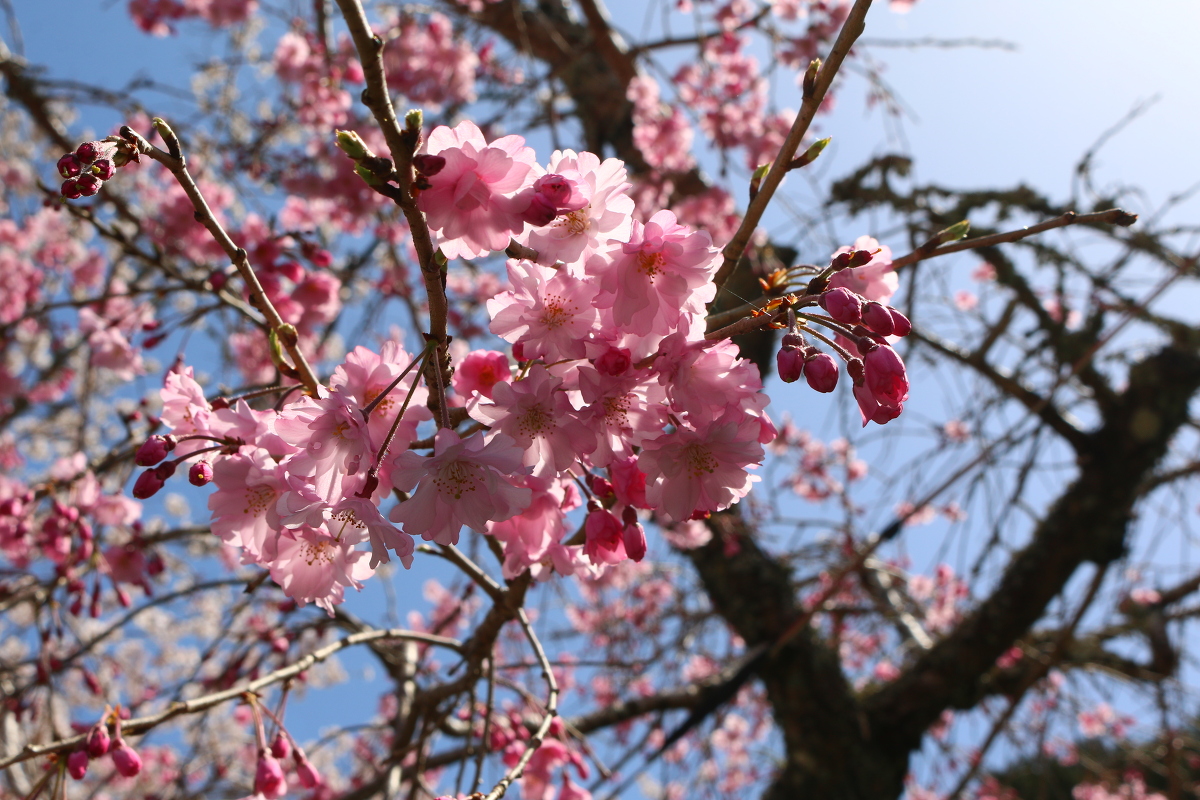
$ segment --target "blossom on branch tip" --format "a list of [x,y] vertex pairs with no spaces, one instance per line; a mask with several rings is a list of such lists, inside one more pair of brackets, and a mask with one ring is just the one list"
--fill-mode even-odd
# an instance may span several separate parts
[[513,135],[502,137],[489,144],[477,126],[468,120],[453,129],[441,125],[429,133],[425,152],[446,158],[445,166],[429,178],[430,188],[421,191],[417,199],[418,207],[426,213],[430,228],[437,233],[439,246],[446,258],[476,258],[506,248],[512,234],[521,232],[525,226],[520,213],[525,209],[513,198],[525,185],[536,164],[535,152],[524,144],[523,137]]

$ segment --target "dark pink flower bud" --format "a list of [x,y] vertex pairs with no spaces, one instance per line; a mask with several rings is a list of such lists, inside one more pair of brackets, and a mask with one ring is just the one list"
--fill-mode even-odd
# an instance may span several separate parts
[[68,199],[77,199],[83,195],[79,188],[77,179],[71,178],[63,182],[60,188],[60,192],[62,196]]
[[594,361],[596,369],[603,374],[614,377],[622,375],[632,366],[631,351],[624,348],[610,348]]
[[863,250],[853,250],[849,255],[848,267],[853,268],[863,266],[870,262],[874,255],[871,251]]
[[213,480],[213,469],[211,464],[204,461],[200,461],[195,463],[190,467],[188,477],[190,483],[195,486],[205,486]]
[[839,271],[847,268],[850,264],[851,252],[844,252],[834,256],[831,261],[831,268],[835,271]]
[[322,785],[323,781],[319,773],[307,758],[302,749],[297,748],[294,753],[294,760],[297,776],[302,786],[307,789],[313,789]]
[[224,287],[228,280],[228,276],[222,271],[218,270],[211,273],[208,279],[214,290],[218,291]]
[[905,367],[900,357],[893,348],[886,346],[879,346],[864,355],[863,359],[865,370],[865,386],[881,406],[899,407],[908,398],[909,388]]
[[121,737],[117,737],[110,754],[114,765],[118,773],[125,777],[133,777],[140,773],[142,766],[142,761],[139,755]]
[[894,328],[894,321],[888,308],[876,302],[868,302],[862,309],[862,320],[865,325],[874,332],[882,336],[892,335]]
[[81,144],[77,149],[75,154],[83,164],[90,164],[96,160],[101,154],[104,146],[102,142],[98,141],[89,141]]
[[820,294],[819,303],[831,316],[836,321],[851,325],[856,324],[862,320],[863,298],[857,294],[843,287],[837,287]]
[[446,161],[445,157],[437,155],[427,154],[418,154],[413,157],[413,165],[416,172],[427,177],[431,177],[437,174],[445,167]]
[[563,207],[569,202],[573,188],[571,182],[566,178],[557,174],[547,174],[537,179],[533,185],[534,191],[543,197],[556,207]]
[[270,747],[271,754],[278,759],[285,759],[290,755],[291,749],[289,741],[284,733],[280,730],[276,735],[272,741]]
[[903,314],[894,308],[888,308],[889,312],[892,318],[894,329],[892,335],[903,337],[911,333],[912,325],[909,319]]
[[139,448],[135,456],[135,463],[139,466],[151,467],[157,464],[167,457],[175,448],[176,442],[173,436],[154,435],[148,438],[146,442]]
[[795,347],[782,347],[777,354],[777,369],[780,379],[785,382],[790,383],[798,381],[802,376],[805,363],[804,351]]
[[597,498],[607,498],[615,494],[614,489],[611,483],[603,477],[593,474],[589,474],[588,479],[588,487]]
[[78,176],[81,173],[83,165],[75,154],[66,154],[59,159],[57,163],[58,170],[61,176],[65,178],[70,178]]
[[76,750],[69,755],[67,759],[67,770],[71,777],[77,780],[81,780],[86,774],[89,761],[89,757],[87,752],[83,750]]
[[90,197],[98,193],[103,182],[97,177],[91,174],[85,174],[76,179],[76,185],[81,195]]
[[132,492],[133,497],[139,499],[147,499],[157,493],[163,486],[165,481],[158,476],[157,469],[148,469],[141,474],[135,483]]
[[533,194],[528,207],[521,214],[522,220],[535,227],[542,227],[553,221],[558,214],[558,207],[550,200],[540,194]]
[[110,180],[115,173],[115,166],[111,160],[102,158],[96,161],[91,168],[91,172],[102,181]]
[[322,268],[327,268],[333,264],[333,255],[328,250],[322,249],[316,249],[308,256],[313,265]]
[[831,355],[819,352],[806,361],[804,369],[804,375],[810,387],[816,391],[824,393],[832,392],[836,388],[839,372],[836,361]]
[[277,759],[269,753],[264,751],[259,757],[256,769],[254,788],[255,793],[262,795],[269,800],[280,797],[286,793],[287,789],[286,778],[282,768]]
[[633,561],[640,562],[646,554],[647,548],[647,543],[643,527],[635,521],[633,524],[626,523],[622,530],[622,537],[626,553]]

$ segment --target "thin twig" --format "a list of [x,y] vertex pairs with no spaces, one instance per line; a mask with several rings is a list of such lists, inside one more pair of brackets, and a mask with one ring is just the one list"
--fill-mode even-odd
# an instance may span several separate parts
[[863,33],[865,17],[872,0],[856,0],[846,19],[828,56],[818,71],[811,91],[806,93],[794,123],[753,200],[749,204],[740,226],[732,239],[722,250],[723,262],[713,281],[718,288],[722,287],[732,273],[748,244],[776,190],[791,167],[790,163],[835,77],[854,42]]
[[[447,648],[456,652],[462,652],[462,643],[455,639],[402,629],[368,630],[345,637],[304,656],[292,664],[269,673],[239,686],[186,701],[174,703],[162,712],[121,722],[122,732],[136,734],[150,730],[178,716],[200,712],[245,695],[257,693],[267,687],[293,678],[344,649],[360,644],[390,639],[404,639]],[[16,755],[0,760],[0,770],[36,757],[73,750],[84,744],[87,734],[82,734],[45,745],[27,745]]]
[[250,291],[252,304],[263,314],[270,329],[290,355],[297,378],[311,395],[316,395],[319,383],[312,368],[299,348],[296,329],[284,321],[266,293],[250,263],[245,250],[237,246],[215,217],[190,173],[178,139],[171,128],[163,120],[155,118],[155,128],[167,144],[170,152],[165,152],[150,143],[138,133],[127,126],[121,128],[121,136],[136,146],[140,152],[161,164],[173,174],[195,209],[195,219],[205,227],[232,262]]
[[1053,229],[1078,224],[1087,224],[1091,225],[1106,224],[1127,227],[1137,221],[1137,216],[1118,208],[1114,208],[1103,211],[1087,214],[1078,214],[1070,210],[1058,217],[1024,228],[992,235],[965,239],[924,252],[919,249],[892,261],[893,268],[897,270],[920,261],[962,251],[1018,241],[1029,236]]

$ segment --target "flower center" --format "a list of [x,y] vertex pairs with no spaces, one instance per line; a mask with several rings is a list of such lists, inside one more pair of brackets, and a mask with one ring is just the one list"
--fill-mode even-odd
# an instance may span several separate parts
[[698,478],[705,474],[713,474],[718,466],[718,461],[712,454],[708,447],[700,444],[694,444],[687,447],[686,456],[686,467],[692,478]]
[[333,557],[329,551],[330,543],[326,541],[322,540],[323,541],[311,542],[306,541],[301,548],[301,557],[309,566],[313,566],[317,562],[324,564],[332,563]]
[[582,209],[575,210],[562,215],[555,221],[554,225],[565,228],[570,235],[580,235],[585,233],[589,230],[591,223],[589,212],[591,206],[587,206]]
[[245,495],[246,504],[242,514],[258,517],[277,499],[277,492],[268,485],[262,484],[246,488]]
[[658,275],[662,273],[665,262],[665,258],[661,252],[652,253],[644,251],[638,253],[636,260],[638,270],[648,277],[652,281]]
[[536,437],[554,428],[553,417],[539,404],[532,407],[521,416],[517,429],[523,436]]
[[454,461],[442,468],[434,480],[434,484],[438,491],[444,493],[452,495],[455,500],[461,500],[463,495],[475,491],[482,482],[477,468],[472,465],[458,461]]
[[567,307],[568,303],[567,299],[559,296],[551,296],[546,298],[543,314],[540,319],[541,324],[550,330],[556,330],[564,324],[574,315]]

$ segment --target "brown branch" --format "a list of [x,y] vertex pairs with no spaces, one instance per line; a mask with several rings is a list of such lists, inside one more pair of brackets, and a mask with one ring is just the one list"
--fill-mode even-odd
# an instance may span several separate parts
[[1116,225],[1127,227],[1137,222],[1137,216],[1116,208],[1082,215],[1070,210],[1058,217],[1021,229],[985,236],[966,239],[926,250],[920,248],[892,261],[893,268],[897,270],[920,261],[962,251],[1014,242],[1045,231],[1077,224],[1096,225]]
[[390,98],[383,62],[384,43],[371,29],[360,0],[337,0],[362,64],[366,86],[361,95],[362,102],[372,113],[383,134],[395,164],[396,180],[401,192],[396,200],[408,222],[427,294],[430,319],[430,334],[444,350],[449,306],[445,294],[443,268],[437,262],[431,237],[424,215],[417,207],[411,195],[413,176],[412,159],[420,144],[419,125],[408,124],[414,121],[406,118],[405,128],[401,127]]
[[[254,694],[270,686],[296,677],[306,670],[351,646],[388,639],[410,640],[447,648],[456,652],[462,652],[463,644],[454,639],[401,629],[367,631],[347,636],[302,657],[292,664],[236,687],[189,700],[174,703],[162,712],[121,722],[122,731],[131,734],[143,733],[179,716],[200,712],[249,694]],[[82,734],[45,745],[27,745],[16,755],[0,760],[0,769],[37,757],[76,749],[84,743],[88,734]]]

